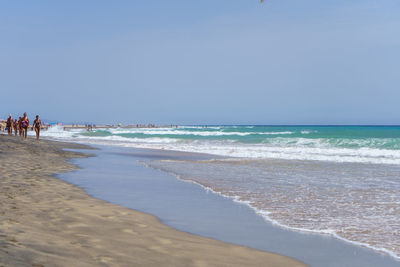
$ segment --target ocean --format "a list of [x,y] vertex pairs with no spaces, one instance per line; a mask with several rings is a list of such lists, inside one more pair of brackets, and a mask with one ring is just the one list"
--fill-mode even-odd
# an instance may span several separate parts
[[42,136],[59,140],[104,145],[147,148],[206,153],[215,155],[215,159],[205,160],[154,160],[142,162],[146,166],[173,174],[180,180],[196,183],[207,189],[247,205],[266,220],[282,227],[297,231],[327,234],[358,245],[368,247],[391,255],[400,260],[400,127],[394,126],[181,126],[177,128],[147,128],[95,130],[91,132],[83,130],[72,130],[64,131],[62,127],[57,126],[42,132]]

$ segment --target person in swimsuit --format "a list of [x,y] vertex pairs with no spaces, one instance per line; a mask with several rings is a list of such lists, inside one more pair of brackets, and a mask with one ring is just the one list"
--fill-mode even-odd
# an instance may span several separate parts
[[19,117],[18,124],[19,136],[23,135],[22,134],[22,122],[21,124],[22,120],[22,117]]
[[15,136],[17,136],[19,127],[18,122],[18,121],[16,118],[14,121],[14,125],[13,125]]
[[36,115],[36,119],[34,120],[32,128],[34,128],[36,133],[36,137],[38,141],[39,140],[39,136],[42,124],[41,120],[39,119],[39,115]]
[[27,138],[27,134],[28,128],[30,123],[26,113],[24,113],[24,116],[21,121],[22,137]]
[[12,135],[13,119],[11,115],[12,114],[10,114],[7,120],[6,124],[8,135]]

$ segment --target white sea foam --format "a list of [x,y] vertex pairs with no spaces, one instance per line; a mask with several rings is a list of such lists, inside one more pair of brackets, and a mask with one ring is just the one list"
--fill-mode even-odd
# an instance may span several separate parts
[[116,134],[127,133],[132,134],[155,135],[183,135],[204,136],[238,136],[261,135],[289,135],[295,133],[290,131],[274,132],[232,132],[210,131],[187,131],[171,129],[143,129],[139,128],[137,129],[132,129],[128,130],[124,129],[110,129],[109,132]]
[[[399,227],[392,227],[398,220],[400,200],[398,198],[398,172],[391,170],[400,166],[400,149],[384,149],[386,144],[396,143],[396,138],[362,138],[358,139],[306,138],[312,131],[304,130],[301,137],[293,135],[294,131],[257,132],[258,136],[266,135],[263,143],[254,144],[240,142],[238,137],[255,133],[236,130],[232,132],[225,132],[223,127],[208,128],[196,127],[186,127],[179,129],[110,129],[106,131],[90,134],[83,130],[64,131],[58,126],[42,132],[42,136],[63,140],[74,141],[92,144],[161,149],[206,153],[225,156],[234,157],[226,160],[226,164],[233,162],[231,172],[223,168],[220,177],[215,177],[219,169],[212,169],[212,164],[216,163],[224,165],[224,161],[204,162],[208,169],[204,176],[189,177],[196,171],[184,165],[172,171],[185,180],[194,182],[238,202],[248,205],[267,220],[286,228],[307,232],[328,234],[355,244],[372,248],[389,254],[399,259],[400,243],[387,234],[397,231],[394,236],[400,236]],[[279,160],[288,160],[312,162],[308,165],[304,163],[280,168],[286,164],[278,163],[267,170],[259,169],[258,176],[252,177],[258,168],[251,165],[258,160],[272,162]],[[263,181],[258,179],[274,174],[278,175],[274,179]],[[226,184],[217,184],[225,179],[236,176],[237,180],[228,180]],[[372,163],[377,165],[363,164],[347,170],[344,169],[360,163]],[[344,173],[351,174],[350,178],[340,176]],[[186,138],[190,135],[202,137],[196,138]],[[209,137],[227,136],[224,138],[209,138]],[[183,170],[187,170],[186,175],[179,172]],[[210,177],[214,180],[200,180]],[[250,180],[241,178],[250,176]],[[353,163],[340,165],[336,163]],[[365,169],[365,173],[358,173]],[[271,185],[272,180],[277,183]]]
[[301,133],[304,134],[316,133],[317,131],[306,130],[302,130]]
[[364,148],[358,149],[336,148],[319,148],[297,147],[271,147],[259,145],[247,145],[234,143],[228,144],[221,142],[217,145],[216,142],[199,142],[167,144],[137,143],[136,146],[144,148],[164,149],[213,154],[224,156],[247,158],[273,158],[280,159],[303,160],[314,160],[340,162],[354,162],[363,163],[386,164],[400,164],[400,151],[377,149],[372,149]]
[[392,179],[399,171],[399,166],[388,168],[384,166],[377,167],[371,166],[367,168],[356,164],[341,165],[339,169],[337,164],[328,163],[316,164],[308,162],[274,161],[230,159],[203,161],[155,161],[146,163],[148,166],[172,173],[182,180],[199,184],[206,189],[248,206],[267,220],[281,227],[298,231],[331,235],[339,239],[389,254],[395,258],[400,260],[400,240],[398,240],[400,210],[397,206],[400,202],[399,195],[395,193],[400,187],[399,179]]
[[[251,144],[241,143],[234,139],[228,139],[216,140],[208,139],[204,140],[200,139],[179,139],[179,135],[219,136],[226,135],[248,135],[253,133],[247,132],[235,132],[231,133],[221,132],[182,131],[178,134],[172,129],[109,129],[111,135],[105,136],[95,136],[85,135],[85,131],[81,130],[64,131],[61,126],[56,126],[42,132],[42,136],[65,140],[87,142],[94,144],[112,145],[158,149],[164,149],[191,152],[198,152],[232,157],[251,158],[268,158],[298,160],[313,160],[339,162],[370,163],[379,164],[400,164],[400,150],[374,148],[374,146],[380,146],[386,142],[390,142],[392,139],[373,139],[337,140],[317,138],[287,137],[278,137],[266,139],[263,144]],[[258,134],[290,134],[294,132],[284,131],[282,132],[258,132]],[[129,137],[131,133],[144,133],[147,138]],[[345,146],[354,146],[354,148],[344,147]],[[165,135],[174,137],[166,137]]]

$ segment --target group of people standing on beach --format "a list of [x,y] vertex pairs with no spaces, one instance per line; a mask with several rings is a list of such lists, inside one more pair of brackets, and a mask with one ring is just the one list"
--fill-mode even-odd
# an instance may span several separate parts
[[[13,130],[16,137],[18,134],[23,138],[27,138],[27,133],[30,125],[30,121],[25,112],[22,117],[19,117],[19,119],[13,119],[12,115],[10,114],[6,122],[6,127],[8,134],[9,135],[13,135]],[[34,129],[36,133],[36,139],[39,139],[39,136],[42,125],[42,123],[39,117],[39,115],[36,115],[36,119],[35,119],[31,128],[32,130]]]

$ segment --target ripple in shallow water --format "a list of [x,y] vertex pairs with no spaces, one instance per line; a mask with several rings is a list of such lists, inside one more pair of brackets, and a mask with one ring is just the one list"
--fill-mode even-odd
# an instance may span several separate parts
[[193,161],[155,161],[148,163],[152,167],[173,173],[185,180],[194,181],[228,196],[235,196],[261,211],[269,212],[268,216],[282,225],[312,231],[335,234],[340,237],[350,241],[362,243],[380,249],[386,250],[399,258],[400,252],[400,167],[393,165],[381,165],[350,163],[334,163],[314,161],[261,160],[226,159],[228,160]]

